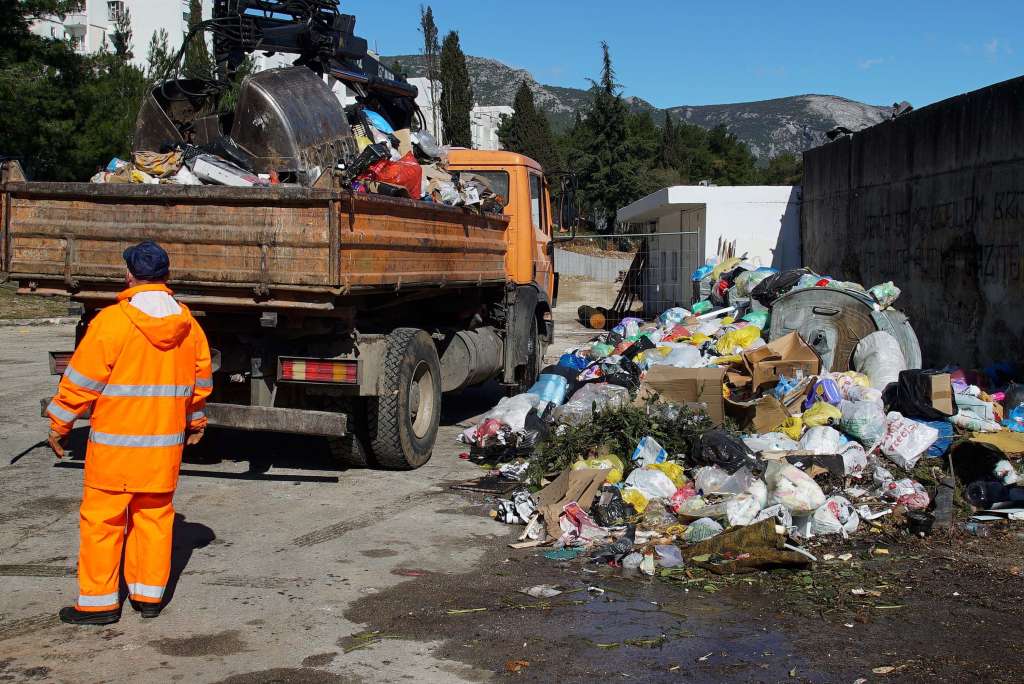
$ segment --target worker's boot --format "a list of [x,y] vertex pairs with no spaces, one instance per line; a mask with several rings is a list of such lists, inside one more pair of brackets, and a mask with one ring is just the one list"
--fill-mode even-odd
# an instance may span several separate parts
[[162,609],[162,604],[138,601],[134,599],[129,599],[133,609],[140,613],[142,618],[157,618]]
[[104,611],[82,611],[73,606],[62,608],[59,612],[59,617],[62,622],[75,625],[105,625],[118,622],[120,615],[120,609]]

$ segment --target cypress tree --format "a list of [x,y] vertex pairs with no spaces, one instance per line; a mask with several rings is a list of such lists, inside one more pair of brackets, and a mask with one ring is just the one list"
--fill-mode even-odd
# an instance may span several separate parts
[[461,48],[458,33],[450,30],[443,42],[440,55],[440,78],[442,89],[440,107],[445,142],[451,146],[472,147],[470,113],[473,106],[473,96],[465,56]]
[[504,117],[498,131],[499,139],[505,149],[523,154],[539,162],[546,171],[556,170],[562,166],[557,149],[554,144],[549,122],[545,114],[537,110],[532,92],[524,80],[516,93],[513,104],[514,113],[510,116]]
[[431,7],[420,5],[420,30],[423,36],[423,53],[426,66],[426,76],[428,80],[430,95],[431,109],[430,113],[431,133],[436,139],[441,140],[437,108],[438,99],[435,85],[439,79],[438,59],[440,50],[438,38],[439,34]]
[[[208,49],[205,37],[205,32],[200,31],[196,33],[190,41],[184,56],[183,74],[188,78],[210,80],[214,79],[214,65]],[[188,22],[190,30],[202,21],[202,0],[190,0]]]

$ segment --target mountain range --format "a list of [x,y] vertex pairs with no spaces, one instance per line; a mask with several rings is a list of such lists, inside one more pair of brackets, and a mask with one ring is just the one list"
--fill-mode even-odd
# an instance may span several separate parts
[[[797,154],[826,142],[825,132],[839,125],[856,131],[889,119],[891,107],[871,105],[832,95],[806,94],[769,100],[714,105],[678,106],[662,110],[641,98],[625,97],[626,104],[633,110],[650,112],[660,126],[665,112],[679,120],[707,128],[723,125],[747,145],[758,160],[765,160],[786,152]],[[540,84],[528,70],[514,68],[494,59],[466,56],[475,102],[480,105],[511,105],[516,91],[524,80],[529,85],[537,104],[549,117],[555,130],[563,130],[570,126],[576,112],[584,110],[590,101],[589,90]],[[422,77],[427,74],[423,55],[398,55],[381,58],[388,64],[398,62],[409,77]]]

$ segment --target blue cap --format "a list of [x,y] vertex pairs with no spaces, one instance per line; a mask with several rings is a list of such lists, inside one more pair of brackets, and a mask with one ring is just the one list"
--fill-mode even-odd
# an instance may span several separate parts
[[128,248],[123,253],[123,257],[131,274],[139,280],[152,281],[159,281],[168,278],[170,264],[168,255],[164,249],[154,242],[148,240]]

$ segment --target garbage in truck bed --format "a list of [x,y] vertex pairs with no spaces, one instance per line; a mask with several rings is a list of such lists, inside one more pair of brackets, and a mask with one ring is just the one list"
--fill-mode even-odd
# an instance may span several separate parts
[[[577,561],[621,565],[651,575],[657,568],[694,567],[721,574],[809,565],[816,561],[815,547],[882,535],[925,535],[953,527],[951,463],[967,499],[990,519],[1006,522],[1024,508],[1024,493],[1013,461],[1024,448],[1024,389],[1009,382],[1020,370],[1004,366],[999,373],[913,368],[921,352],[905,318],[893,308],[900,291],[892,282],[869,288],[802,270],[778,273],[733,259],[699,269],[694,278],[714,279],[713,297],[688,309],[672,307],[650,322],[628,315],[583,345],[564,350],[556,364],[545,368],[529,393],[506,399],[461,437],[465,442],[500,441],[498,461],[488,464],[522,485],[508,497],[495,502],[497,519],[524,526],[516,548],[551,546]],[[840,318],[852,315],[858,324],[815,319],[814,294],[850,296],[849,308],[830,309]],[[803,317],[791,307],[795,295],[813,310]],[[771,321],[784,308],[786,321]]]
[[384,115],[361,104],[338,108],[337,116],[345,118],[351,131],[358,154],[347,162],[340,162],[336,168],[313,167],[312,173],[299,174],[271,169],[266,174],[253,171],[251,156],[229,136],[225,135],[208,145],[180,145],[157,151],[136,151],[130,160],[114,158],[91,178],[92,183],[112,183],[195,185],[222,185],[236,187],[267,187],[275,185],[313,185],[323,174],[336,175],[341,186],[360,193],[406,198],[450,206],[464,206],[483,213],[502,214],[508,199],[500,193],[508,189],[494,188],[486,175],[448,170],[448,148],[439,145],[426,130],[395,129]]

